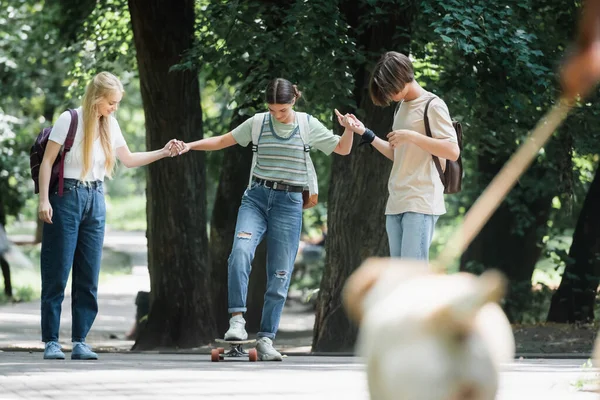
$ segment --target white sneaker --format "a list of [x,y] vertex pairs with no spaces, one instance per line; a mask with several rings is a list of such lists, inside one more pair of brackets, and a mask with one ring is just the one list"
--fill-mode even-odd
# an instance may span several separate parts
[[237,315],[230,318],[230,325],[229,330],[225,333],[224,338],[226,340],[245,340],[249,337],[245,329],[245,325],[246,321],[244,319],[242,315]]
[[282,355],[278,351],[274,349],[272,343],[273,343],[271,339],[266,337],[260,337],[257,341],[256,347],[258,354],[258,359],[262,361],[282,361]]

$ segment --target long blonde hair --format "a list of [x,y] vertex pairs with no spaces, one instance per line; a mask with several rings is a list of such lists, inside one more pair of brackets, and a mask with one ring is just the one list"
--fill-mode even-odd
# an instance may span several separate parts
[[97,116],[99,112],[97,106],[100,101],[112,93],[117,92],[123,93],[124,91],[122,84],[117,77],[108,72],[99,72],[88,84],[82,102],[83,124],[83,167],[81,179],[85,178],[92,167],[93,153],[93,148],[97,130],[105,156],[105,174],[110,178],[112,175],[116,160],[111,141],[109,117]]

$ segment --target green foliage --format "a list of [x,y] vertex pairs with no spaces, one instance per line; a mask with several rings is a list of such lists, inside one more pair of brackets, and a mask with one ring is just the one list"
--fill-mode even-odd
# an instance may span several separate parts
[[[218,134],[227,132],[225,121],[244,119],[264,109],[264,89],[270,80],[277,77],[283,77],[297,84],[303,95],[297,105],[298,109],[308,112],[329,126],[333,127],[332,112],[334,107],[354,106],[352,98],[353,80],[350,65],[356,61],[357,54],[347,34],[348,27],[341,17],[337,2],[323,0],[307,2],[296,0],[275,3],[259,1],[219,1],[198,1],[197,43],[177,68],[188,68],[195,66],[202,71],[203,89],[216,94],[211,87],[218,87],[224,101],[218,113],[207,114],[205,121],[209,134],[212,127],[219,126]],[[313,151],[312,156],[319,175],[321,201],[326,201],[331,158]],[[209,176],[219,172],[212,167],[215,160],[209,159]],[[231,88],[229,92],[223,90],[223,86]],[[210,156],[214,159],[221,156]]]
[[39,1],[8,0],[3,2],[3,9],[7,11],[0,16],[0,83],[2,90],[0,102],[0,214],[16,215],[23,205],[33,188],[29,173],[28,153],[36,134],[40,129],[38,120],[43,120],[44,111],[43,90],[47,83],[54,83],[56,75],[53,69],[63,62],[56,51],[56,31],[49,22],[55,14],[51,12],[43,12],[43,2]]
[[73,78],[73,83],[70,88],[71,95],[78,96],[82,94],[86,84],[92,76],[101,71],[109,71],[120,77],[125,87],[130,80],[135,78],[137,74],[130,71],[136,71],[136,55],[131,26],[130,16],[126,0],[107,0],[100,2],[94,2],[95,6],[82,22],[81,28],[76,32],[77,40],[73,46],[73,50],[78,54],[71,67],[70,74]]
[[353,83],[350,79],[348,64],[353,58],[353,47],[346,34],[347,26],[341,19],[336,2],[326,1],[290,1],[282,3],[227,1],[212,1],[204,6],[198,14],[198,45],[189,52],[184,67],[194,63],[210,68],[208,77],[218,82],[225,81],[236,89],[234,100],[241,113],[250,116],[256,112],[255,106],[263,103],[263,92],[268,81],[276,77],[283,77],[297,84],[304,93],[304,108],[315,115],[331,113],[332,105],[342,104],[350,97]]
[[[515,150],[540,117],[554,102],[559,92],[556,73],[561,59],[573,34],[578,5],[574,2],[543,0],[509,1],[483,4],[477,0],[421,1],[412,47],[419,71],[418,78],[447,101],[453,116],[463,122],[465,138],[463,156],[466,173],[463,192],[458,196],[448,196],[449,209],[455,214],[464,212],[464,205],[472,203],[492,177]],[[593,127],[600,109],[591,101],[574,112],[556,138],[551,141],[539,155],[532,168],[521,179],[506,201],[512,211],[517,214],[519,222],[512,233],[519,234],[534,221],[530,206],[537,199],[549,196],[557,196],[573,211],[562,217],[556,228],[564,229],[572,225],[587,189],[580,177],[584,171],[577,167],[579,154],[585,157],[595,154],[600,146],[600,138]],[[577,192],[575,210],[571,201]],[[573,146],[574,154],[564,149]],[[552,217],[556,217],[561,211],[557,208]],[[572,155],[575,169],[571,164]]]

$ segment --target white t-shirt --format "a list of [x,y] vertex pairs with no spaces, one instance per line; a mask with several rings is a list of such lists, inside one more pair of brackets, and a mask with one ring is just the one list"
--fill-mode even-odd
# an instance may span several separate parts
[[[406,143],[394,149],[394,161],[391,174],[388,183],[389,196],[386,208],[386,215],[393,215],[408,212],[413,212],[431,215],[443,215],[446,211],[443,194],[444,188],[433,160],[432,155],[414,144]],[[393,130],[405,129],[415,131],[425,136],[424,113],[426,104],[429,99],[436,97],[430,104],[428,112],[432,138],[457,143],[457,137],[445,102],[437,97],[432,93],[426,91],[416,99],[402,103],[394,119]],[[445,166],[445,159],[440,159],[441,166]]]
[[[64,177],[67,178],[81,180],[81,175],[83,168],[83,128],[82,107],[76,109],[78,116],[78,124],[72,148],[65,159],[64,170]],[[93,152],[93,163],[91,169],[83,180],[86,181],[103,181],[105,174],[105,162],[106,158],[99,137],[94,141]],[[66,139],[71,121],[70,111],[66,111],[59,116],[48,139],[63,146]],[[126,143],[117,121],[114,117],[109,116],[109,130],[112,146],[115,150],[120,147],[126,145]]]

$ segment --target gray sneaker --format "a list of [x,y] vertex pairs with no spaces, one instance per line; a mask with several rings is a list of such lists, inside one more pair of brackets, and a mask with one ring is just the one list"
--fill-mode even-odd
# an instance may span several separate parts
[[246,321],[244,319],[242,315],[238,315],[230,317],[230,325],[229,330],[225,333],[224,340],[245,340],[249,337],[245,329],[245,325]]
[[266,337],[261,337],[257,339],[256,347],[258,354],[258,359],[261,361],[282,361],[282,355],[278,351],[273,348],[273,343],[271,339]]

